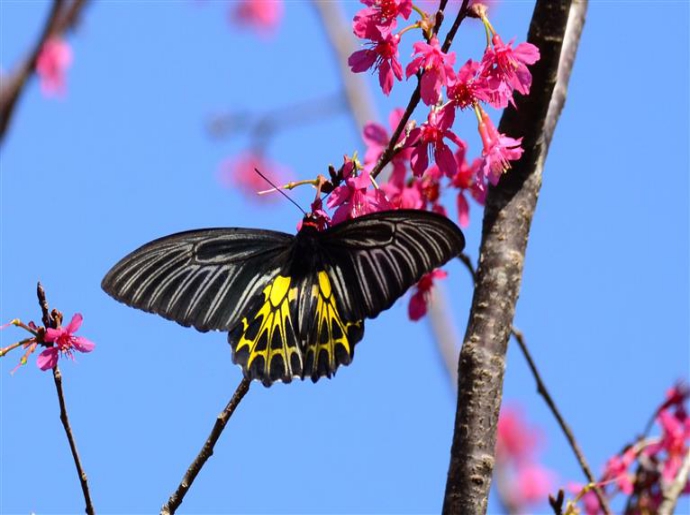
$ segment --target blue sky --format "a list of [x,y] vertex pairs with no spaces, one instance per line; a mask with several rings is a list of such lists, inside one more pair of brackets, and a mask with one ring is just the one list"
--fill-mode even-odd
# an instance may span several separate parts
[[[282,26],[273,39],[263,40],[228,25],[226,2],[109,2],[90,4],[78,32],[69,37],[75,55],[65,100],[44,99],[35,80],[28,86],[0,155],[0,320],[40,318],[34,293],[36,280],[42,280],[51,303],[69,317],[77,311],[85,315],[81,333],[97,343],[95,352],[61,364],[69,412],[97,510],[103,513],[154,512],[169,497],[240,380],[223,333],[202,334],[116,303],[99,289],[102,276],[121,256],[151,239],[185,229],[218,226],[252,226],[292,232],[301,215],[287,202],[257,205],[235,191],[220,188],[215,175],[219,162],[247,147],[244,135],[214,141],[203,128],[211,115],[230,110],[265,111],[339,91],[338,71],[310,2],[288,2]],[[563,117],[550,150],[526,258],[525,273],[515,322],[524,332],[545,379],[595,469],[638,434],[670,385],[688,374],[688,232],[689,59],[687,2],[592,2]],[[442,504],[455,406],[454,394],[426,324],[407,321],[407,296],[367,326],[353,363],[333,380],[264,387],[254,384],[183,504],[183,513],[435,513]],[[60,422],[52,377],[30,364],[11,376],[18,354],[0,360],[0,513],[71,513],[83,510],[83,501]],[[269,156],[291,167],[299,179],[312,177],[354,150],[365,150],[346,113],[283,132],[270,142]],[[520,353],[510,345],[504,401],[518,403],[547,437],[541,458],[564,482],[582,479],[575,460],[540,397]],[[1,0],[0,5],[0,68],[10,71],[40,29],[48,3]],[[470,278],[459,263],[451,263],[446,285],[457,333],[463,334],[471,296]],[[505,39],[525,37],[532,3],[504,1],[491,20]],[[476,26],[462,29],[454,44],[459,62],[480,56],[483,32]],[[413,84],[397,84],[390,98],[377,97],[380,116],[407,102]],[[480,213],[474,204],[466,251],[476,259],[480,234]],[[458,131],[471,142],[470,154],[479,152],[470,114],[462,119]],[[24,336],[14,328],[0,332],[1,347]],[[294,195],[305,206],[313,194],[305,188]],[[351,17],[360,5],[349,1],[344,7]]]

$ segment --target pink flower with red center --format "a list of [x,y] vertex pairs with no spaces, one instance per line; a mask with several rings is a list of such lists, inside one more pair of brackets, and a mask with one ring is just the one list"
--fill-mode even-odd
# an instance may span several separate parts
[[633,492],[634,488],[632,479],[632,475],[628,473],[629,466],[636,460],[635,448],[631,447],[620,456],[616,455],[609,459],[606,463],[602,481],[606,481],[613,480],[622,492],[629,496]]
[[414,321],[421,319],[427,312],[428,308],[428,304],[431,298],[432,289],[434,285],[434,281],[440,279],[447,277],[447,272],[440,269],[436,269],[431,272],[424,275],[416,285],[416,290],[410,299],[408,310],[409,318]]
[[510,161],[520,159],[524,150],[520,147],[522,138],[516,139],[506,136],[498,132],[492,121],[484,110],[480,108],[482,121],[479,124],[479,130],[483,145],[482,155],[484,160],[481,169],[480,180],[488,179],[491,184],[496,185],[503,173],[511,168]]
[[[364,168],[371,171],[378,161],[390,141],[390,136],[387,131],[382,125],[372,122],[364,127],[363,134],[363,138],[367,148],[364,158]],[[406,170],[406,162],[410,160],[411,149],[406,147],[397,152],[392,159],[391,164],[393,168],[391,180],[399,178],[403,181]],[[403,108],[396,108],[389,114],[389,125],[393,133],[401,120],[404,113]],[[406,133],[403,131],[399,137],[397,143],[404,139]]]
[[385,95],[389,95],[392,89],[394,82],[394,77],[402,81],[402,67],[398,59],[399,56],[398,47],[400,40],[400,36],[396,34],[385,34],[378,40],[373,41],[369,44],[371,48],[360,50],[353,53],[348,59],[348,64],[353,72],[357,73],[366,71],[372,67],[378,69],[380,86]]
[[369,189],[372,185],[370,175],[367,170],[362,170],[360,174],[356,176],[354,165],[346,166],[353,162],[348,159],[343,172],[345,183],[334,189],[327,200],[327,205],[330,209],[337,208],[332,218],[333,224],[337,224],[347,219],[352,219],[370,213],[393,209],[382,190],[378,189]]
[[421,80],[421,98],[426,105],[435,105],[439,100],[442,87],[446,85],[454,77],[453,66],[455,62],[455,52],[447,54],[442,51],[437,38],[434,36],[429,43],[421,42],[416,42],[413,44],[414,54],[419,54],[406,68],[406,77],[408,78],[417,73],[420,69],[424,70]]
[[447,88],[447,96],[454,106],[463,109],[473,106],[480,100],[484,100],[486,95],[483,91],[483,87],[477,77],[477,72],[481,64],[470,59],[463,65],[455,76],[451,79]]
[[255,29],[264,34],[269,34],[275,30],[280,22],[283,14],[283,0],[240,0],[239,2],[233,3],[233,7],[229,14],[231,21],[242,27],[250,27]]
[[57,37],[53,37],[44,44],[38,56],[36,63],[36,71],[40,79],[41,89],[44,95],[49,96],[63,96],[66,92],[66,72],[72,62],[72,52],[70,46],[62,39]]
[[73,359],[73,350],[85,353],[90,352],[96,347],[94,343],[83,337],[73,335],[79,330],[82,323],[83,318],[81,314],[77,313],[73,317],[70,323],[65,327],[61,327],[56,329],[50,328],[46,329],[43,342],[55,344],[43,351],[37,358],[37,364],[40,369],[44,371],[56,367],[59,355],[64,355]]
[[511,88],[516,90],[524,95],[528,94],[531,86],[532,76],[527,66],[535,63],[540,57],[538,47],[529,43],[521,43],[514,50],[511,46],[514,41],[504,44],[499,35],[495,33],[492,39],[493,47],[487,47],[482,60],[482,65],[486,70],[494,72],[499,81],[509,84]]
[[397,25],[397,18],[400,16],[407,20],[412,12],[412,0],[364,0],[361,2],[370,7],[361,10],[355,15],[353,23],[353,31],[356,36],[363,39],[377,40],[393,31]]
[[428,114],[428,120],[423,125],[412,130],[409,135],[408,145],[413,147],[410,159],[412,170],[416,176],[421,176],[429,165],[429,150],[433,151],[434,160],[443,174],[450,177],[454,175],[457,169],[457,165],[453,153],[444,140],[449,139],[461,148],[467,147],[465,143],[454,133],[450,129],[453,125],[455,113],[453,108],[449,109],[433,110]]
[[271,190],[271,185],[256,172],[257,168],[276,185],[284,184],[291,177],[291,172],[285,167],[264,157],[257,153],[247,152],[240,156],[224,160],[219,166],[218,179],[223,186],[229,188],[240,188],[250,199],[258,201],[272,201],[278,197],[270,194],[258,195],[259,191]]

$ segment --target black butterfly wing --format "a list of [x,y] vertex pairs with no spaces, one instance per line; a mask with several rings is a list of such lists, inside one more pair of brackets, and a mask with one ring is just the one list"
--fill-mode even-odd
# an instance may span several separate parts
[[247,306],[246,314],[235,328],[229,332],[228,340],[233,350],[233,361],[241,366],[246,377],[251,380],[257,379],[267,386],[279,380],[288,384],[295,377],[310,376],[315,383],[322,376],[332,377],[339,365],[347,365],[351,362],[355,345],[363,336],[363,321],[346,322],[340,317],[328,276],[324,270],[313,269],[306,274],[294,274],[293,266],[278,274],[266,284],[260,296]]
[[222,228],[190,231],[172,235],[150,242],[126,256],[109,271],[102,282],[102,288],[114,298],[132,307],[157,314],[186,326],[193,326],[200,331],[232,329],[239,324],[248,306],[259,297],[266,286],[279,272],[290,255],[290,249],[295,237],[284,233],[253,229]]
[[460,229],[446,217],[430,212],[415,210],[397,210],[370,214],[333,226],[320,234],[319,242],[324,251],[326,272],[331,279],[334,294],[343,320],[354,321],[375,317],[382,311],[387,309],[425,274],[440,266],[460,254],[465,244],[465,239]]

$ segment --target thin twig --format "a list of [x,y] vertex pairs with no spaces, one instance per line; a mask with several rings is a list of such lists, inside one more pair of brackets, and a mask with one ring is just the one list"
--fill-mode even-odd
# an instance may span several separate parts
[[218,416],[211,432],[201,450],[188,469],[177,489],[170,497],[168,501],[161,509],[161,515],[173,515],[182,502],[185,496],[199,472],[206,462],[213,454],[214,447],[217,442],[230,418],[241,401],[248,391],[250,386],[250,380],[243,378],[224,410]]
[[[583,472],[587,478],[588,482],[594,485],[594,491],[602,507],[603,511],[607,514],[611,513],[610,508],[601,490],[596,484],[597,480],[592,473],[587,461],[571,429],[565,420],[546,386],[530,352],[525,341],[524,333],[513,325],[511,327],[511,333],[517,342],[526,360],[532,374],[537,384],[538,393],[542,396],[554,416],[570,445]],[[476,279],[476,271],[471,261],[467,255],[463,254],[459,257],[474,279]]]
[[512,325],[511,332],[518,344],[537,383],[537,391],[541,395],[557,421],[577,459],[580,466],[587,479],[593,485],[593,490],[605,514],[612,513],[605,496],[597,484],[597,481],[591,470],[583,453],[571,429],[560,412],[546,386],[526,344],[524,334]]
[[92,515],[95,513],[90,494],[87,477],[80,460],[76,444],[67,413],[62,385],[62,378],[61,373],[57,365],[53,369],[53,375],[59,401],[60,409],[60,418],[69,442],[70,448],[78,474],[84,498],[86,504],[85,509],[85,514]]
[[[85,502],[85,512],[89,515],[93,515],[95,512],[90,494],[87,477],[80,460],[73,432],[68,417],[62,384],[62,376],[57,364],[53,369],[53,375],[57,393],[60,409],[60,419],[64,428],[68,441],[80,482]],[[46,328],[58,328],[61,317],[57,311],[53,309],[53,314],[50,313],[45,291],[40,282],[37,284],[37,294],[38,300],[42,313],[42,319]]]
[[663,500],[658,510],[658,515],[672,515],[679,497],[688,483],[688,479],[690,475],[690,449],[689,449],[678,472],[678,473],[672,482],[663,492]]
[[20,62],[12,73],[4,76],[0,88],[0,144],[2,144],[18,101],[29,79],[35,71],[36,64],[41,51],[46,42],[52,37],[63,33],[76,25],[87,0],[75,0],[67,5],[64,0],[53,0],[52,6],[40,35],[27,58]]

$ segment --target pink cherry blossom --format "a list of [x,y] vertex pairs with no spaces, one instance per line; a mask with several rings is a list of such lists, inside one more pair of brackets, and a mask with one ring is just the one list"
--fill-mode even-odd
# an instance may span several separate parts
[[45,96],[63,96],[66,92],[66,72],[72,62],[72,52],[68,43],[62,39],[57,37],[53,37],[44,44],[38,56],[36,63],[36,71],[40,79],[41,89]]
[[50,328],[46,329],[43,342],[55,344],[43,351],[37,358],[37,364],[40,369],[44,371],[55,367],[60,354],[65,355],[73,359],[73,350],[85,353],[90,352],[96,347],[94,343],[83,337],[73,335],[79,330],[82,323],[83,318],[81,314],[77,313],[73,317],[70,323],[65,327],[61,327],[56,329]]
[[353,23],[353,31],[356,36],[363,39],[377,40],[394,30],[397,24],[397,17],[400,16],[407,20],[412,12],[412,0],[364,0],[361,2],[370,7],[361,10],[355,15]]
[[532,76],[527,66],[535,63],[540,57],[538,48],[530,43],[520,43],[514,50],[511,46],[514,41],[504,44],[499,35],[495,33],[492,39],[493,46],[488,46],[482,60],[482,66],[487,70],[494,70],[499,80],[508,84],[514,89],[524,95],[528,94],[531,86]]
[[414,321],[421,319],[427,312],[428,308],[428,303],[431,297],[431,291],[435,280],[446,278],[448,273],[440,269],[436,269],[431,272],[424,275],[416,285],[416,290],[410,299],[408,310],[409,318]]
[[552,490],[555,477],[552,471],[535,462],[520,466],[516,469],[516,475],[511,494],[511,501],[518,506],[523,506],[542,502],[548,499],[548,495]]
[[236,157],[226,159],[220,164],[217,176],[222,186],[229,188],[238,188],[252,200],[259,201],[275,201],[280,194],[270,194],[258,195],[258,192],[272,189],[271,185],[256,172],[257,168],[276,185],[281,185],[288,181],[292,174],[289,169],[257,153],[247,152]]
[[392,179],[380,186],[394,209],[423,209],[425,205],[422,188],[422,184],[420,180],[414,179],[407,184]]
[[[367,148],[364,159],[364,168],[371,171],[378,161],[390,141],[391,136],[383,126],[375,122],[371,122],[364,126],[363,134],[363,138]],[[391,162],[393,169],[391,176],[391,181],[400,181],[398,185],[402,186],[402,182],[406,173],[406,163],[410,160],[411,149],[406,147],[395,154]],[[389,125],[393,133],[401,120],[404,113],[403,108],[396,108],[389,114]],[[397,143],[404,139],[406,133],[403,131],[399,137]]]
[[503,173],[511,168],[510,161],[520,159],[524,150],[520,147],[522,138],[516,139],[506,136],[498,132],[492,121],[484,110],[480,108],[482,120],[479,125],[479,130],[483,145],[482,155],[484,160],[481,169],[480,177],[482,180],[487,179],[491,184],[496,185]]
[[465,159],[465,149],[461,149],[456,152],[455,156],[458,166],[457,173],[452,177],[451,186],[458,189],[457,201],[458,219],[460,227],[467,227],[469,224],[469,202],[465,194],[468,190],[477,203],[484,205],[486,193],[486,187],[485,183],[479,176],[482,160],[476,158],[470,166]]
[[283,0],[240,0],[232,4],[233,6],[229,14],[231,21],[242,27],[251,27],[266,35],[274,32],[282,19],[283,11]]
[[541,433],[528,426],[521,410],[514,406],[506,406],[501,409],[497,430],[496,454],[497,460],[519,462],[529,462],[533,457],[537,444],[541,437]]
[[456,75],[450,80],[447,89],[447,95],[449,100],[458,108],[463,109],[473,106],[480,100],[484,99],[482,96],[483,89],[477,75],[480,65],[479,63],[469,59],[460,69]]
[[417,73],[421,69],[425,70],[421,80],[421,98],[426,105],[435,105],[439,100],[442,87],[446,85],[454,77],[453,67],[455,60],[455,52],[447,54],[442,51],[437,38],[434,36],[429,43],[421,42],[413,43],[414,55],[418,54],[418,56],[410,62],[406,68],[406,77],[408,78]]
[[690,442],[690,419],[684,409],[680,409],[673,413],[669,410],[662,410],[657,417],[657,421],[662,429],[662,436],[659,442],[645,449],[645,455],[653,455],[666,452],[666,459],[663,466],[662,475],[663,480],[667,483],[673,481],[678,471],[687,452],[688,445]]
[[371,47],[354,52],[348,59],[348,64],[353,72],[357,73],[366,71],[371,68],[378,69],[380,85],[384,94],[389,95],[392,89],[394,83],[394,79],[402,80],[402,67],[398,59],[399,56],[398,47],[400,40],[400,36],[396,34],[385,34],[379,39],[367,44]]
[[632,480],[633,476],[627,471],[636,458],[635,449],[631,447],[620,456],[616,455],[609,459],[606,463],[602,481],[608,481],[613,480],[620,490],[627,495],[630,495],[634,489]]
[[327,200],[327,205],[330,209],[337,208],[332,218],[333,224],[337,224],[347,219],[352,219],[373,212],[389,210],[393,208],[387,199],[383,191],[379,189],[370,189],[372,185],[370,175],[367,170],[362,170],[359,175],[355,175],[355,167],[344,167],[344,183],[333,190]]
[[454,175],[457,169],[457,165],[453,153],[444,140],[449,139],[461,148],[467,146],[457,135],[450,130],[454,121],[454,109],[442,109],[440,110],[433,110],[429,113],[427,121],[423,125],[412,130],[409,135],[409,145],[413,147],[411,158],[411,166],[415,176],[421,176],[429,165],[429,150],[432,149],[434,160],[443,174],[450,177]]

